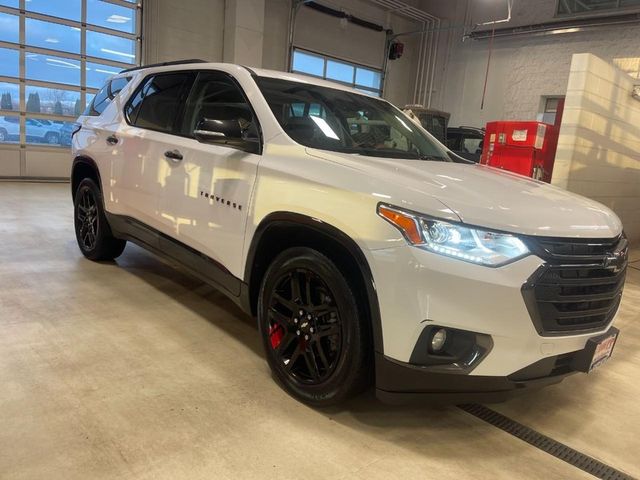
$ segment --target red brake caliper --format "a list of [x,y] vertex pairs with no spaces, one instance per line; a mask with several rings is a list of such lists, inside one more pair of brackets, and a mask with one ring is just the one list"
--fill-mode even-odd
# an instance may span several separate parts
[[284,336],[284,332],[283,328],[279,325],[272,325],[269,329],[269,336],[271,344],[273,349],[276,349],[280,344]]

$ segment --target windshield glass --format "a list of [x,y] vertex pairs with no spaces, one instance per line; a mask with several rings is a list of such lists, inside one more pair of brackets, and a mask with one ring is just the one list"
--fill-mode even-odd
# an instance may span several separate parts
[[326,150],[372,156],[392,158],[451,161],[445,148],[433,140],[399,110],[386,102],[370,97],[337,89],[285,80],[262,77],[257,79],[257,83],[276,118],[284,130],[294,141],[309,147]]

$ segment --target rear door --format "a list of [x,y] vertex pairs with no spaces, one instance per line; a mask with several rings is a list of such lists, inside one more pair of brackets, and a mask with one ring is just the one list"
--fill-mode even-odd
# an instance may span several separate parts
[[114,201],[118,204],[118,213],[131,217],[155,229],[168,234],[172,232],[175,219],[159,209],[159,199],[171,180],[170,174],[177,159],[171,157],[176,149],[176,122],[180,115],[187,95],[195,77],[195,73],[189,71],[152,74],[144,79],[124,107],[125,120],[112,136],[113,148],[112,172]]
[[178,131],[181,136],[176,148],[182,159],[159,171],[159,179],[162,184],[159,209],[162,216],[173,221],[173,237],[218,262],[234,275],[241,278],[242,251],[250,197],[254,185],[260,155],[228,146],[201,143],[194,139],[194,130],[202,119],[221,120],[239,119],[245,135],[258,139],[260,130],[257,119],[241,87],[231,75],[220,71],[201,71],[198,75],[187,101]]

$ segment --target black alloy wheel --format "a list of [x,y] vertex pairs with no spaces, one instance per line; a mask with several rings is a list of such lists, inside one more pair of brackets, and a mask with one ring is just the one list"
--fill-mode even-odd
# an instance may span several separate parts
[[291,376],[305,384],[316,385],[325,381],[334,371],[341,352],[343,335],[341,321],[338,309],[335,303],[333,293],[323,279],[308,268],[297,268],[283,274],[276,282],[276,288],[271,298],[268,312],[269,322],[268,328],[269,340],[276,359]]
[[268,362],[276,378],[290,394],[314,406],[325,406],[338,403],[362,390],[368,384],[369,338],[366,319],[361,315],[357,300],[349,283],[335,263],[319,252],[306,247],[295,247],[284,251],[272,262],[265,275],[258,301],[258,320]]
[[81,242],[81,247],[85,250],[90,251],[95,249],[97,241],[98,224],[99,220],[96,199],[92,191],[88,186],[83,186],[78,193],[79,197],[76,212],[76,228],[79,232],[79,242]]
[[91,178],[85,178],[80,183],[76,191],[74,199],[74,220],[77,243],[84,256],[91,260],[97,261],[104,260],[112,260],[121,255],[126,245],[126,241],[113,237],[112,233],[104,212],[101,192],[96,183]]

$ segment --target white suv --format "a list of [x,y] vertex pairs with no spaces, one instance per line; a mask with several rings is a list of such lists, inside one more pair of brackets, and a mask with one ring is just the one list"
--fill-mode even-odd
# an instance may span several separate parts
[[294,396],[315,406],[339,402],[375,381],[378,397],[389,402],[417,398],[449,402],[501,400],[514,392],[556,382],[577,371],[587,372],[609,358],[619,331],[611,326],[621,300],[627,261],[627,243],[618,217],[600,204],[537,181],[462,160],[388,102],[339,85],[298,75],[225,64],[184,61],[125,71],[109,80],[78,122],[73,135],[72,188],[78,244],[87,259],[106,260],[118,257],[129,240],[182,264],[186,269],[219,289],[257,319],[268,362],[278,381]]

